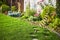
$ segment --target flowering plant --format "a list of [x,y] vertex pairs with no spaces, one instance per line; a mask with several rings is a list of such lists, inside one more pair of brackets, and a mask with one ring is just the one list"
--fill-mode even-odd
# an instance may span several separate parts
[[45,0],[40,0],[38,1],[43,2]]
[[36,17],[38,17],[40,15],[37,13],[33,15]]

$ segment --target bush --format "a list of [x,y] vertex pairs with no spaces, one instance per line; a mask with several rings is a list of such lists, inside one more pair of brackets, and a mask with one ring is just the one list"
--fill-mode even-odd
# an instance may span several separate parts
[[2,12],[9,11],[10,9],[8,5],[3,4],[2,7]]
[[16,11],[17,7],[16,9],[16,6],[12,6],[11,9],[12,11]]
[[28,15],[35,16],[33,15],[37,12],[35,10],[31,9],[30,10],[30,14]]
[[30,21],[32,21],[34,17],[32,16],[31,16],[27,19]]
[[21,17],[24,18],[28,18],[32,16],[34,16],[35,12],[36,14],[35,10],[27,9],[23,16]]
[[26,12],[25,10],[24,17],[26,17],[35,16],[33,15],[37,12],[33,9],[30,9],[29,5],[27,5]]
[[60,25],[60,19],[58,18],[56,18],[53,23],[53,24],[57,26]]
[[51,21],[53,22],[49,24],[49,26],[55,29],[55,28],[60,26],[60,19],[59,18],[55,18],[55,19]]

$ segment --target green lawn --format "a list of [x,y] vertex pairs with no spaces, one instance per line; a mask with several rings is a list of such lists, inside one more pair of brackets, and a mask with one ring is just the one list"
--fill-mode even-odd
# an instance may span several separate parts
[[[38,36],[35,37],[40,40],[60,40],[60,39],[57,35],[52,32],[51,32],[46,29],[42,28],[32,25],[29,24],[29,22],[22,20],[11,17],[7,16],[3,14],[0,14],[0,40],[32,40],[32,37],[30,36],[31,34],[29,33],[33,33]],[[37,30],[39,30],[39,32],[35,33],[34,32],[34,27],[37,27]]]

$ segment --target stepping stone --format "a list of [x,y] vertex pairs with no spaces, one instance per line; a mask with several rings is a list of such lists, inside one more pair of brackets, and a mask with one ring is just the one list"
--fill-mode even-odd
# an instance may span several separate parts
[[34,35],[30,35],[31,38],[37,38],[37,35],[33,34]]
[[31,39],[34,40],[39,40],[37,38],[33,38],[35,39]]
[[34,28],[34,30],[37,30],[37,28]]
[[35,34],[31,35],[30,36],[36,37],[38,35],[33,35]]

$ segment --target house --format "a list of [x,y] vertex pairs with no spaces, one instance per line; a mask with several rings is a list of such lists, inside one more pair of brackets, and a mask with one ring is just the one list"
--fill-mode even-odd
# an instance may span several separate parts
[[[47,4],[52,5],[55,7],[56,7],[56,0],[7,0],[9,5],[11,6],[14,5],[17,7],[18,11],[22,11],[20,12],[26,11],[26,8],[28,4],[30,7],[30,9],[35,9],[37,12],[38,13],[42,10],[44,10],[42,8],[43,5],[45,8],[46,4],[49,5]],[[39,12],[39,10],[40,10],[40,11]],[[42,6],[41,6],[41,5],[42,5]]]

